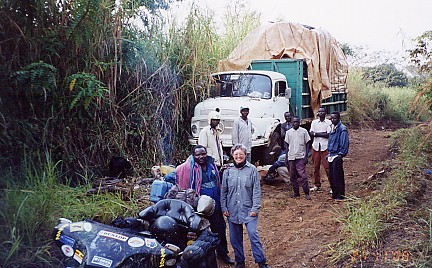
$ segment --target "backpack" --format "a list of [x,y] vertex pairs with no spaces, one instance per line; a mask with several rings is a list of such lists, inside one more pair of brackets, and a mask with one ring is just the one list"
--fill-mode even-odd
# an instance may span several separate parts
[[164,194],[164,199],[178,199],[183,201],[189,204],[193,207],[196,208],[198,204],[198,201],[199,197],[194,189],[189,188],[185,190],[181,189],[178,185],[174,185]]

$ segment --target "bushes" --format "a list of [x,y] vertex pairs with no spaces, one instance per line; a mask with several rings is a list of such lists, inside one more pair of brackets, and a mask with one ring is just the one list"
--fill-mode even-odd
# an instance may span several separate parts
[[[218,61],[229,54],[225,39],[216,34],[212,16],[193,9],[186,24],[173,26],[169,35],[165,36],[161,29],[163,25],[145,18],[145,29],[139,29],[130,24],[130,20],[143,3],[134,1],[123,4],[131,6],[120,12],[113,2],[100,2],[92,0],[69,3],[51,3],[55,8],[49,9],[49,4],[38,7],[52,18],[48,33],[36,24],[26,22],[24,36],[34,33],[30,43],[21,42],[14,52],[14,39],[8,39],[5,45],[14,55],[0,55],[4,61],[0,65],[5,90],[0,92],[2,108],[0,112],[1,125],[0,148],[3,153],[0,159],[3,174],[1,198],[2,206],[0,232],[0,263],[9,267],[21,267],[31,263],[36,267],[46,267],[56,263],[55,256],[50,255],[51,232],[58,217],[67,217],[73,220],[92,218],[107,223],[117,216],[132,216],[140,211],[137,202],[126,203],[118,196],[105,194],[90,196],[84,194],[95,176],[103,176],[107,161],[114,155],[127,156],[132,163],[136,174],[144,175],[149,167],[157,163],[172,163],[189,153],[187,138],[190,120],[194,105],[208,94],[208,74],[216,70]],[[14,27],[8,27],[8,35],[21,36]],[[244,31],[239,27],[233,27],[230,37],[237,36],[234,30]],[[148,1],[143,4],[162,3],[167,1]],[[246,21],[258,21],[254,15]],[[249,30],[250,23],[241,24]],[[234,46],[236,41],[230,40],[229,46]],[[18,26],[25,23],[17,19]],[[28,5],[23,2],[16,2],[20,5]],[[15,75],[5,77],[9,72]]]
[[393,64],[383,64],[373,67],[367,67],[363,68],[363,79],[375,84],[380,83],[386,86],[391,87],[404,87],[407,85],[408,81],[407,75],[403,72],[398,70]]
[[72,188],[59,182],[60,174],[56,171],[61,162],[53,163],[49,152],[43,156],[39,156],[37,162],[24,161],[20,170],[16,173],[11,170],[1,177],[7,182],[1,194],[2,209],[0,213],[0,242],[0,262],[3,267],[26,267],[31,263],[33,267],[46,267],[57,266],[58,261],[52,253],[50,247],[52,239],[52,232],[58,217],[67,217],[75,222],[86,218],[95,219],[102,222],[109,223],[117,216],[134,216],[141,210],[137,203],[133,202],[125,203],[119,195],[109,195],[105,194],[86,196],[87,186]]
[[373,125],[375,121],[385,120],[390,121],[404,123],[417,119],[426,121],[431,116],[429,112],[419,109],[413,109],[414,105],[420,105],[426,101],[426,98],[419,98],[416,104],[414,102],[417,93],[415,89],[411,88],[389,87],[385,87],[379,84],[367,84],[362,78],[362,73],[358,70],[353,70],[348,77],[348,86],[349,90],[348,101],[348,120],[351,124],[366,127]]

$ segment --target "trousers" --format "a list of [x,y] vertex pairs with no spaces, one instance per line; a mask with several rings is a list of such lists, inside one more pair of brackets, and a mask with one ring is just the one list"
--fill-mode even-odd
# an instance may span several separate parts
[[329,164],[327,160],[328,150],[322,151],[316,151],[312,149],[313,170],[314,178],[314,185],[317,187],[321,187],[321,183],[320,168],[321,164],[323,166],[327,176],[329,179]]
[[344,178],[343,161],[342,156],[341,158],[340,156],[335,158],[332,162],[329,162],[329,168],[330,184],[332,191],[332,198],[335,199],[343,199],[345,196],[345,182]]
[[303,159],[298,159],[294,160],[289,160],[288,163],[289,163],[290,181],[295,195],[299,195],[299,185],[298,178],[300,178],[300,180],[299,180],[305,194],[309,194],[309,188],[308,179],[306,171],[305,164],[303,163]]
[[219,235],[220,241],[220,242],[216,250],[218,256],[222,257],[228,255],[228,251],[226,233],[226,225],[225,220],[221,211],[222,210],[215,210],[213,214],[209,217],[210,227],[213,233],[217,233]]
[[[256,263],[266,262],[266,257],[265,259],[263,248],[258,233],[258,227],[257,229],[258,221],[258,217],[254,217],[254,219],[246,223],[245,224],[249,238],[254,259]],[[243,224],[239,224],[233,223],[228,219],[229,230],[230,236],[230,241],[232,246],[234,250],[235,260],[237,263],[245,261],[245,257],[243,243]]]

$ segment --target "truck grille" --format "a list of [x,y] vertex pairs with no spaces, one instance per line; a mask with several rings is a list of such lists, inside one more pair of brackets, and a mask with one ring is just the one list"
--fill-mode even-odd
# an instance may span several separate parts
[[[238,110],[228,109],[220,109],[220,113],[222,117],[235,117],[240,116],[240,114]],[[214,109],[205,109],[200,111],[201,116],[203,116],[207,117],[207,116],[210,112],[216,110]]]
[[[223,132],[222,134],[224,135],[229,134],[230,136],[232,132],[233,122],[235,120],[229,119],[227,120],[221,120],[221,124],[223,125]],[[200,131],[209,124],[207,120],[200,120],[199,125],[199,129]]]

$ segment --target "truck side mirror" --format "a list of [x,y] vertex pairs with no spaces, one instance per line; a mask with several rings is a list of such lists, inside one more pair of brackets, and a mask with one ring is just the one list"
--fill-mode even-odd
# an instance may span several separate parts
[[291,88],[289,87],[287,87],[285,91],[285,98],[289,99],[290,97],[291,99]]

